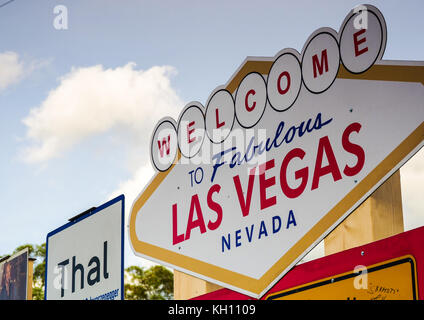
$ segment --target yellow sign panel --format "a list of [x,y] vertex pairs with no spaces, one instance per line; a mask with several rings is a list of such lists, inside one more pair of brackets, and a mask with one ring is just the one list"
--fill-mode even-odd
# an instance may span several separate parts
[[377,300],[416,300],[418,295],[417,292],[415,259],[411,256],[406,256],[396,259],[387,261],[367,267],[359,266],[350,272],[336,275],[325,279],[323,279],[269,295],[266,299],[271,300]]

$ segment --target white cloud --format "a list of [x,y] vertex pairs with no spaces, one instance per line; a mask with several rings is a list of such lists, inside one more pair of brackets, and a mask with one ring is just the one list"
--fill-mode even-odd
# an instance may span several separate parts
[[19,55],[14,52],[5,52],[0,54],[0,90],[4,90],[11,85],[16,83],[20,81],[23,77],[25,72],[24,70],[24,66],[23,62],[19,60]]
[[61,78],[58,86],[51,91],[39,107],[32,109],[23,122],[27,127],[27,139],[31,143],[23,151],[22,157],[24,161],[31,163],[42,163],[59,156],[76,144],[88,137],[104,133],[112,129],[121,128],[136,135],[139,146],[148,145],[148,140],[155,124],[161,118],[165,116],[171,116],[175,118],[183,105],[183,103],[171,85],[170,78],[175,73],[175,69],[169,66],[155,66],[145,71],[135,69],[135,63],[129,63],[124,66],[113,69],[106,69],[99,65],[83,68],[74,68],[67,74]]
[[[116,129],[126,130],[132,137],[128,151],[129,162],[132,175],[129,179],[121,182],[105,201],[110,199],[120,194],[124,194],[126,198],[125,204],[127,220],[129,211],[134,200],[155,173],[149,161],[149,140],[155,124],[163,117],[170,116],[176,119],[184,104],[171,86],[170,77],[176,73],[174,68],[167,66],[155,66],[145,71],[136,69],[134,63],[129,63],[124,66],[113,69],[106,69],[100,65],[83,68],[74,68],[60,79],[58,86],[51,91],[39,107],[32,109],[23,121],[27,128],[26,140],[30,144],[23,150],[22,157],[25,162],[44,164],[49,160],[61,155],[88,137],[109,132]],[[148,267],[154,263],[134,256],[126,239],[125,253],[125,265],[142,265]],[[144,150],[141,154],[133,150]]]
[[14,84],[18,83],[31,74],[32,72],[49,64],[49,60],[25,60],[16,53],[11,51],[0,53],[0,91],[2,91]]
[[111,193],[109,200],[121,194],[125,194],[126,200],[128,204],[127,209],[126,207],[128,213],[132,203],[142,190],[148,183],[154,175],[155,173],[150,163],[145,163],[138,168],[133,176],[129,179],[120,183],[116,190]]
[[[149,182],[155,173],[150,163],[146,162],[138,168],[133,176],[129,179],[120,183],[116,190],[112,192],[110,196],[105,200],[109,200],[121,194],[125,194],[125,206],[126,226],[129,222],[129,216],[131,209],[133,203],[136,197],[140,194],[143,189]],[[155,264],[154,262],[135,256],[129,244],[128,230],[129,229],[125,228],[125,266],[135,265],[139,265],[147,268]]]

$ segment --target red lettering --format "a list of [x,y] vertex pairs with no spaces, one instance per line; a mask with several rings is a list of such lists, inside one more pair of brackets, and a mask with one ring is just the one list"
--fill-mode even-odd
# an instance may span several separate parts
[[246,198],[244,198],[242,189],[240,179],[238,175],[233,177],[234,182],[238,197],[243,217],[247,216],[249,214],[250,206],[252,195],[256,167],[250,169]]
[[[173,245],[175,245],[186,240],[189,240],[191,235],[191,231],[196,228],[199,228],[201,234],[207,232],[201,207],[198,195],[196,194],[192,196],[191,201],[189,215],[186,228],[186,233],[178,234],[178,220],[177,205],[176,203],[172,205],[172,241]],[[209,219],[207,226],[209,230],[214,230],[218,228],[221,224],[223,216],[223,210],[220,204],[212,199],[213,194],[220,192],[221,186],[215,183],[209,190],[207,196],[207,203],[208,207],[216,213],[216,217],[215,221]]]
[[366,37],[359,39],[359,36],[366,32],[366,29],[362,29],[353,34],[354,47],[355,51],[355,55],[356,57],[368,51],[368,47],[365,47],[360,50],[359,49],[359,45],[365,42],[366,41]]
[[[287,93],[290,88],[291,81],[290,74],[286,71],[285,71],[280,74],[280,75],[277,82],[277,86],[278,92],[282,95]],[[281,87],[281,80],[284,75],[287,79],[287,85],[285,89],[283,90]]]
[[207,196],[207,201],[208,207],[212,210],[216,212],[217,216],[215,222],[209,221],[207,226],[209,230],[213,230],[217,229],[220,225],[222,220],[223,215],[223,211],[221,206],[216,202],[212,199],[212,195],[216,192],[217,193],[219,193],[221,189],[221,185],[215,184],[210,188],[208,193]]
[[192,127],[195,123],[195,121],[190,122],[187,126],[187,135],[188,143],[191,143],[195,141],[197,137],[191,138],[191,134],[196,130],[194,129],[189,130],[189,127]]
[[217,129],[225,125],[225,121],[221,122],[219,122],[219,117],[218,108],[214,111],[216,111],[216,127]]
[[283,161],[281,166],[280,173],[280,182],[281,188],[284,194],[289,198],[295,198],[301,195],[305,189],[307,184],[308,176],[308,167],[305,167],[296,171],[295,174],[295,179],[297,180],[301,179],[301,183],[298,187],[293,189],[288,185],[287,180],[287,169],[288,165],[292,159],[297,158],[303,159],[305,155],[304,149],[296,148],[288,152]]
[[[317,155],[314,172],[311,191],[319,187],[319,179],[323,176],[330,173],[332,174],[334,181],[338,181],[342,178],[341,174],[339,170],[337,162],[329,140],[327,136],[320,138],[319,142]],[[324,153],[325,153],[329,164],[326,166],[322,167],[322,162]]]
[[314,78],[318,77],[317,76],[317,68],[320,76],[321,75],[322,75],[325,67],[325,72],[328,72],[328,64],[327,51],[328,50],[324,49],[321,54],[321,62],[318,61],[318,56],[317,54],[313,55],[312,60],[313,66]]
[[255,90],[252,89],[248,91],[245,98],[245,106],[247,111],[249,112],[253,111],[256,105],[256,101],[255,100],[250,108],[248,102],[248,98],[250,95],[254,95],[256,94]]
[[184,234],[178,234],[177,227],[177,205],[175,202],[172,207],[172,221],[173,229],[172,227],[173,233],[173,245],[177,244],[183,241],[184,241]]
[[170,135],[168,135],[167,140],[166,142],[166,138],[163,138],[162,143],[161,145],[160,140],[156,141],[158,142],[159,152],[160,150],[160,156],[163,157],[163,148],[165,145],[166,153],[168,156],[170,152]]
[[342,172],[348,176],[353,176],[359,173],[364,166],[365,158],[365,154],[364,150],[360,146],[349,141],[349,137],[352,132],[359,132],[361,128],[361,124],[357,123],[352,123],[347,127],[343,133],[342,138],[342,145],[345,150],[350,153],[354,154],[357,158],[357,162],[355,166],[351,167],[350,168],[347,164]]
[[[199,227],[202,234],[206,232],[206,229],[200,204],[199,199],[197,194],[196,194],[192,196],[187,227],[185,239],[186,240],[190,239],[191,231],[193,229]],[[196,211],[197,215],[197,219],[193,220],[194,215],[194,211]]]
[[274,167],[275,166],[274,159],[272,159],[263,164],[260,165],[259,168],[260,175],[259,176],[260,198],[261,210],[265,209],[276,204],[276,196],[273,196],[269,198],[266,197],[266,189],[274,185],[275,185],[275,176],[273,176],[267,179],[265,177],[265,171],[270,169]]

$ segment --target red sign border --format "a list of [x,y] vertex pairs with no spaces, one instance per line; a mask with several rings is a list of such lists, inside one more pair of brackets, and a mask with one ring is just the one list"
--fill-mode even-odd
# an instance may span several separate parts
[[[415,229],[384,239],[337,253],[298,265],[291,270],[267,292],[262,296],[261,300],[265,300],[270,295],[292,288],[333,276],[354,270],[355,266],[362,265],[369,266],[389,260],[409,255],[415,259],[417,276],[416,281],[419,300],[424,300],[424,252],[423,248],[424,240],[424,227],[420,227]],[[216,291],[193,298],[192,300],[253,300],[250,296],[245,295],[229,289],[224,288]],[[321,298],[317,296],[317,301]]]

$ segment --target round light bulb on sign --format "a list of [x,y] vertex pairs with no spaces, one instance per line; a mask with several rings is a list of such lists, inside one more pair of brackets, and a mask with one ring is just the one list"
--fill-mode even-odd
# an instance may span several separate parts
[[374,64],[377,59],[381,58],[384,52],[386,43],[386,25],[383,17],[380,12],[376,8],[368,6],[359,6],[357,9],[353,9],[348,15],[342,25],[340,33],[340,51],[342,63],[349,72],[358,74],[366,71]]
[[250,128],[257,124],[261,118],[265,110],[266,102],[267,101],[266,84],[262,75],[256,72],[252,72],[245,76],[241,82],[236,92],[235,105],[236,118],[241,126],[245,128]]
[[329,28],[323,28],[314,32],[309,38],[304,48],[302,58],[302,77],[306,88],[313,93],[321,93],[327,90],[332,84],[336,78],[339,69],[340,61],[340,54],[337,39],[337,33],[333,30]]
[[178,124],[177,132],[178,136],[178,145],[182,155],[187,158],[191,158],[195,156],[200,150],[203,143],[204,138],[205,134],[205,120],[203,112],[203,107],[200,103],[196,102],[192,102],[185,107],[179,119]]
[[205,117],[206,132],[210,140],[214,143],[221,143],[227,138],[231,131],[234,123],[235,117],[235,107],[233,98],[230,92],[224,89],[220,89],[214,93],[209,100],[206,110]]
[[154,167],[159,171],[165,171],[170,168],[174,161],[176,157],[178,149],[178,145],[176,128],[175,121],[170,118],[163,118],[158,124],[154,130],[151,143],[151,157]]
[[274,62],[270,70],[267,82],[267,88],[268,100],[272,108],[277,111],[284,111],[290,108],[296,100],[300,92],[302,81],[302,73],[297,51],[289,49],[286,49]]

